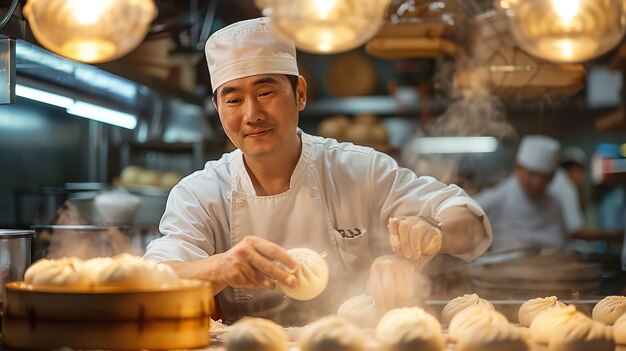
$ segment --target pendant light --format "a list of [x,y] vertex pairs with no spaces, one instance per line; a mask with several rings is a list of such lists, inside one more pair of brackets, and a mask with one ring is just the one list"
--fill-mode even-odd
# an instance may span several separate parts
[[79,61],[90,63],[96,63],[108,61],[121,57],[131,51],[143,40],[149,29],[149,25],[156,16],[157,10],[153,0],[99,0],[95,1],[81,0],[28,0],[23,10],[35,37],[42,46],[60,55]]
[[626,17],[624,11],[624,2],[620,0],[496,0],[495,4],[507,15],[509,27],[513,36],[521,48],[534,56],[557,63],[567,63],[587,61],[606,53],[617,45],[623,37],[626,27]]
[[293,41],[298,49],[311,53],[328,54],[347,51],[362,45],[374,35],[382,25],[388,0],[266,0],[256,2],[271,8],[272,30],[280,37]]

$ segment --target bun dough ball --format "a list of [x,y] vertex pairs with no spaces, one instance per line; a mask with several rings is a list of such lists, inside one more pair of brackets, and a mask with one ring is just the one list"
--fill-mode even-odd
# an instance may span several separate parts
[[364,351],[367,349],[366,338],[364,334],[358,327],[341,317],[331,315],[324,317],[305,327],[300,337],[298,342],[301,351]]
[[161,175],[158,171],[145,169],[140,174],[138,180],[138,184],[142,185],[155,186],[159,186],[161,182],[161,178],[160,180]]
[[227,351],[287,351],[287,336],[283,329],[272,321],[260,318],[248,317],[244,317],[230,327],[230,332],[227,337],[225,345]]
[[172,188],[183,178],[180,173],[174,172],[166,172],[161,175],[160,182],[160,186],[164,187],[165,188]]
[[432,351],[442,351],[445,347],[445,343],[440,324],[435,317],[429,314],[419,307],[407,307],[389,310],[381,319],[376,328],[376,336],[383,351],[400,351],[409,350]]
[[180,282],[177,274],[168,265],[147,261],[140,257],[127,254],[122,254],[114,257],[110,263],[100,271],[97,280],[97,284],[101,286],[129,287],[136,288],[146,288],[157,287],[165,285],[176,285]]
[[529,327],[533,319],[542,311],[548,308],[557,307],[561,308],[566,307],[566,305],[558,301],[556,296],[552,296],[548,297],[542,298],[537,298],[529,300],[522,304],[520,308],[518,313],[518,317],[520,324],[525,327]]
[[592,316],[593,320],[603,323],[607,325],[613,325],[619,317],[623,315],[626,311],[626,296],[607,296],[595,305],[592,311]]
[[456,314],[470,306],[477,305],[481,305],[495,310],[494,306],[486,300],[482,299],[476,294],[467,294],[455,298],[448,303],[444,308],[442,312],[442,323],[445,325],[449,325],[452,319]]
[[502,324],[494,325],[482,330],[478,333],[470,330],[460,334],[456,343],[456,351],[525,351],[529,350],[530,344],[527,331],[523,328],[508,324]]
[[43,259],[39,260],[29,267],[25,273],[25,282],[36,287],[54,286],[61,287],[86,287],[90,285],[90,281],[82,274],[82,266],[83,262],[81,259],[73,257],[65,257],[57,260]]
[[551,336],[557,328],[569,323],[576,323],[590,319],[582,313],[576,310],[575,305],[570,305],[563,308],[552,308],[544,310],[537,315],[531,323],[530,330],[531,339],[537,343],[547,344],[549,341]]
[[358,113],[360,114],[356,114],[353,118],[353,123],[356,124],[362,124],[368,126],[372,126],[378,123],[379,121],[378,117],[375,115],[368,113]]
[[143,168],[137,166],[131,165],[129,165],[123,169],[120,175],[120,179],[123,184],[138,184],[140,181],[140,176],[143,171]]
[[329,271],[328,266],[320,254],[312,250],[304,248],[295,248],[287,251],[290,255],[298,264],[295,275],[299,282],[299,287],[292,288],[278,281],[278,284],[282,291],[289,296],[297,300],[310,300],[320,295],[325,289],[328,283]]
[[347,116],[339,115],[333,117],[325,119],[321,122],[318,128],[318,135],[328,138],[333,138],[340,141],[344,140],[344,136],[345,132],[350,125],[350,121]]
[[626,345],[626,314],[623,314],[622,316],[617,319],[613,326],[613,334],[615,342],[620,345]]
[[615,344],[611,327],[605,325],[587,318],[572,323],[568,323],[556,329],[549,339],[549,351],[613,351],[615,348]]
[[476,334],[480,334],[484,332],[494,325],[505,324],[509,323],[505,316],[493,309],[492,306],[486,306],[478,304],[467,308],[455,315],[450,323],[448,330],[448,335],[451,341],[457,341],[462,334],[473,330]]
[[366,294],[362,294],[360,295],[354,296],[340,305],[337,311],[337,315],[350,321],[361,327],[374,327],[378,322],[382,314],[376,306],[373,298]]
[[82,269],[81,271],[85,279],[89,281],[91,285],[97,285],[100,274],[107,266],[113,262],[113,259],[110,257],[96,257],[83,262]]

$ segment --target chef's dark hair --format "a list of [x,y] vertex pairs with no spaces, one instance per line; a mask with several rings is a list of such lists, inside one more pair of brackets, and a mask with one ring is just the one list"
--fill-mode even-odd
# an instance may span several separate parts
[[[294,93],[294,97],[296,95],[296,91],[297,89],[299,76],[291,75],[285,75],[288,79]],[[213,94],[211,98],[216,107],[217,105],[218,107],[218,102],[217,95],[218,94]],[[297,100],[297,95],[296,98]],[[217,89],[216,92],[217,93]]]

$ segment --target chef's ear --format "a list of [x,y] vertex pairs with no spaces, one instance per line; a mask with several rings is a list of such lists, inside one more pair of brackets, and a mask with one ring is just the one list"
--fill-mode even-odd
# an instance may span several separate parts
[[296,89],[296,94],[298,111],[302,111],[305,108],[306,104],[306,99],[307,85],[306,81],[303,76],[299,76],[298,79],[298,83]]

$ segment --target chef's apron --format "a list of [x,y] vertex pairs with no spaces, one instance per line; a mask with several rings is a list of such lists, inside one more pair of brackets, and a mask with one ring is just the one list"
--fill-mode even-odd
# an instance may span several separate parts
[[311,150],[303,145],[301,157],[292,175],[289,190],[281,194],[268,196],[257,196],[241,157],[231,165],[232,187],[230,206],[230,238],[232,247],[249,235],[261,237],[286,249],[302,247],[311,249],[321,254],[324,253],[331,272],[328,289],[321,296],[308,302],[298,301],[285,296],[279,288],[272,290],[262,289],[226,288],[220,293],[219,300],[226,322],[233,321],[246,315],[268,318],[285,325],[299,325],[318,317],[335,311],[336,306],[329,305],[323,301],[337,301],[329,288],[338,280],[337,276],[347,271],[351,253],[345,249],[346,244],[338,241],[341,235],[333,226],[333,222],[327,206],[318,173],[313,164],[309,162]]

